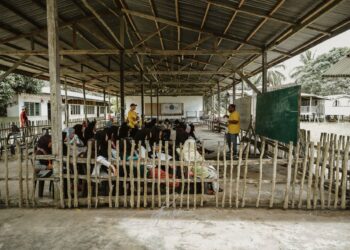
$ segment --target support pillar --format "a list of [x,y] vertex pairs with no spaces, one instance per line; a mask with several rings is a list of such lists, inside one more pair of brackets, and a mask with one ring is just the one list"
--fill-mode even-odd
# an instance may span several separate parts
[[217,84],[217,91],[218,107],[218,119],[221,120],[220,117],[221,119],[221,105],[220,90],[220,85],[218,81]]
[[[48,41],[49,70],[50,82],[50,90],[51,112],[51,119],[52,155],[54,156],[53,165],[53,177],[59,177],[60,171],[60,163],[62,160],[62,110],[61,112],[62,102],[60,84],[60,67],[59,44],[58,14],[57,11],[57,0],[47,0],[46,8],[47,10],[47,19]],[[54,186],[55,190],[55,200],[58,201],[59,197],[58,186],[56,181]],[[62,208],[64,206],[64,197],[61,196],[60,199]]]
[[151,110],[151,120],[153,117],[153,88],[152,81],[150,81],[150,96]]
[[107,117],[106,110],[107,112],[106,107],[107,109],[106,104],[106,91],[104,87],[103,92],[103,96],[104,110],[104,120],[106,123]]
[[86,99],[85,85],[85,81],[83,81],[83,94],[84,108],[84,118],[86,122],[87,120],[87,114]]
[[159,120],[159,84],[157,84],[156,91],[156,98],[157,100],[156,99],[157,103],[157,123]]
[[234,78],[232,85],[232,103],[234,103],[236,99],[236,79]]
[[124,50],[121,50],[120,53],[120,99],[121,117],[121,122],[122,124],[125,120],[125,99],[124,92]]
[[262,57],[262,93],[268,92],[267,91],[267,51],[265,50],[263,50]]
[[65,78],[65,85],[64,83],[65,93],[65,126],[68,127],[69,127],[69,107],[68,103],[67,90],[67,81]]
[[144,89],[143,76],[143,72],[142,69],[140,73],[141,87],[141,120],[143,126],[144,123]]

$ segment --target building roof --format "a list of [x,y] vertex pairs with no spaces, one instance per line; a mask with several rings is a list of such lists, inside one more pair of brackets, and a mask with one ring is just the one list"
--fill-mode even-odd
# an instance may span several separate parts
[[331,95],[327,96],[327,98],[332,99],[346,98],[350,98],[350,95],[344,94],[338,94],[336,95]]
[[323,75],[323,77],[349,77],[350,79],[350,54],[348,54],[348,55],[341,59],[327,70]]
[[329,96],[321,96],[313,94],[305,93],[301,93],[301,97],[303,98],[304,97],[311,97],[317,99],[329,99]]
[[[62,80],[73,86],[81,88],[85,81],[87,89],[102,92],[104,88],[109,93],[116,94],[119,90],[120,50],[125,52],[125,93],[129,95],[140,93],[140,68],[143,68],[143,81],[147,83],[151,80],[160,86],[160,94],[198,95],[209,94],[219,80],[222,91],[231,86],[235,76],[235,72],[240,71],[250,77],[262,70],[262,49],[267,50],[267,59],[268,67],[278,64],[337,34],[350,28],[350,0],[330,0],[326,1],[304,0],[272,0],[266,1],[252,0],[248,1],[236,0],[136,0],[57,0],[59,33],[61,52],[61,66]],[[0,0],[0,6],[0,70],[7,70],[20,61],[14,72],[48,80],[48,68],[46,16],[46,0]],[[126,22],[125,43],[121,43],[120,24]],[[145,91],[150,90],[150,84],[145,84]]]
[[[84,99],[83,93],[78,92],[69,90],[67,90],[67,98],[68,100],[81,99],[79,100]],[[86,93],[86,100],[90,101],[94,101],[103,102],[103,96],[94,95],[92,94]],[[24,94],[26,95],[35,96],[46,95],[50,95],[50,87],[46,86],[42,88],[40,93],[36,94]],[[64,99],[65,95],[65,91],[63,90],[61,90],[61,95]],[[106,97],[106,102],[108,102],[108,100]]]

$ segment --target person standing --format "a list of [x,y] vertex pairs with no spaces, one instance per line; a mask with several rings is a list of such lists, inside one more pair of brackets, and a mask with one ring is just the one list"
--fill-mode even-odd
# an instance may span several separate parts
[[29,127],[29,120],[27,114],[27,110],[25,106],[22,106],[22,110],[20,114],[20,126],[22,130],[23,136],[23,141],[25,141],[25,140],[28,135],[29,129],[28,131]]
[[233,145],[233,153],[236,158],[237,156],[237,137],[239,136],[240,128],[240,115],[238,111],[236,111],[236,108],[234,104],[230,104],[228,108],[228,110],[230,114],[228,118],[227,125],[226,141],[228,145],[229,148],[231,148],[231,142]]
[[135,103],[133,103],[130,105],[130,109],[128,113],[127,120],[128,126],[130,129],[130,136],[132,137],[136,134],[137,130],[137,127],[139,118],[137,112],[135,111],[137,106]]

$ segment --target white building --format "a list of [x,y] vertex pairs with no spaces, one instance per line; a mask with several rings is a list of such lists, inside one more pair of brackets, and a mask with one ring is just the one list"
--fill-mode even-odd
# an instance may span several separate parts
[[[22,105],[27,107],[27,114],[30,121],[41,121],[50,120],[51,115],[50,114],[51,110],[50,105],[50,87],[43,87],[40,94],[22,94],[14,96],[11,104],[7,108],[7,117],[19,117],[21,110]],[[84,118],[84,102],[83,93],[72,91],[67,91],[68,108],[69,120],[82,119]],[[87,118],[104,117],[105,107],[108,109],[108,101],[104,104],[102,96],[97,96],[86,93],[86,102]],[[65,122],[65,91],[61,90],[63,110],[62,113],[62,121]]]
[[320,96],[313,94],[301,93],[300,117],[302,121],[317,121],[324,120],[325,114],[325,102],[327,101],[327,97],[321,96]]
[[342,118],[349,117],[350,115],[350,95],[342,94],[338,94],[340,95],[333,95],[327,96],[328,100],[325,101],[325,115],[328,116],[337,116],[337,118],[344,119]]

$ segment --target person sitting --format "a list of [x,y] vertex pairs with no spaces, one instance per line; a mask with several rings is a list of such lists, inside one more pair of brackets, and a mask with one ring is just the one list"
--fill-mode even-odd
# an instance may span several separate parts
[[[36,159],[34,164],[35,168],[36,176],[38,178],[46,178],[51,176],[52,174],[53,168],[51,160],[48,160]],[[50,155],[52,152],[52,142],[51,135],[47,134],[46,134],[42,136],[41,136],[38,141],[36,146],[35,153],[37,155]],[[43,197],[44,186],[44,182],[45,181],[42,180],[38,181],[39,187],[39,197]],[[51,182],[50,185],[51,187]]]
[[84,144],[87,145],[88,140],[93,139],[96,132],[96,122],[95,120],[91,122],[88,122],[87,126],[84,131]]
[[129,128],[126,122],[123,122],[120,127],[119,129],[119,133],[118,135],[119,139],[124,139],[129,137]]

